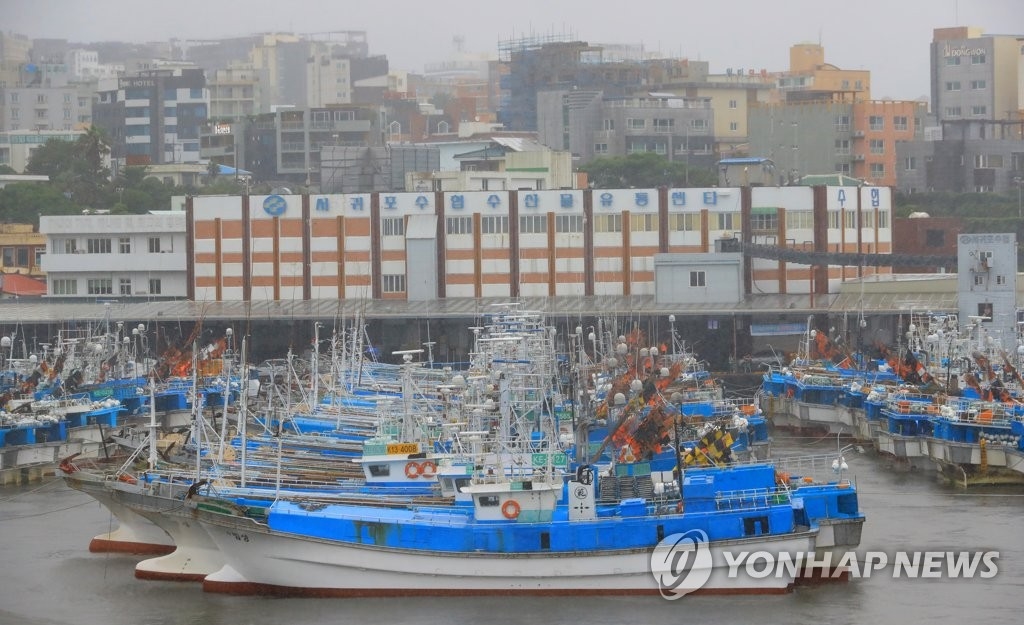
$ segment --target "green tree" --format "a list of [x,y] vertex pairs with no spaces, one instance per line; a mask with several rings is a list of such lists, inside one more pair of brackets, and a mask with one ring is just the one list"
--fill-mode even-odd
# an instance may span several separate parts
[[80,211],[61,191],[51,184],[25,183],[15,183],[0,189],[0,221],[11,223],[29,223],[38,228],[39,215],[65,215],[76,214]]
[[72,142],[51,138],[34,150],[25,168],[25,173],[32,175],[45,175],[49,177],[51,182],[56,182],[69,174],[74,168],[75,163],[74,146]]
[[5,165],[0,165],[0,175],[15,175],[18,173],[14,169],[9,166]]
[[663,186],[676,187],[711,187],[717,185],[717,176],[714,172],[701,168],[688,167],[684,162],[668,160],[664,157],[653,153],[639,153],[621,157],[598,158],[579,169],[586,172],[594,188],[650,188]]

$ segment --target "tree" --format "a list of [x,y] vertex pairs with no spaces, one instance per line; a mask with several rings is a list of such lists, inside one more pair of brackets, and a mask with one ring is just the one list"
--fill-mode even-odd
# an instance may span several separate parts
[[579,169],[587,173],[594,188],[651,188],[663,186],[676,187],[712,187],[717,185],[717,175],[713,172],[700,168],[688,168],[684,162],[670,161],[660,155],[652,153],[639,153],[621,157],[598,158]]
[[0,175],[15,175],[18,173],[14,169],[9,166],[5,165],[0,165]]
[[72,142],[59,139],[51,138],[34,150],[25,168],[25,173],[32,175],[45,175],[49,177],[51,182],[55,182],[64,177],[72,171],[75,163],[74,146]]
[[65,215],[76,214],[81,211],[52,184],[26,183],[15,183],[0,189],[0,221],[11,223],[29,223],[38,228],[39,215]]

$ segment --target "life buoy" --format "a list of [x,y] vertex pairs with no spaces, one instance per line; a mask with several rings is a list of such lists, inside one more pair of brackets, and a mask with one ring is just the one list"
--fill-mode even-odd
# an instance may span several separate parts
[[118,480],[125,483],[135,485],[133,484],[137,484],[136,478],[128,474],[121,474],[118,476]]
[[514,500],[507,500],[502,506],[501,510],[503,515],[506,519],[513,520],[519,516],[521,508],[518,502]]
[[426,478],[430,478],[436,476],[437,465],[432,461],[427,460],[421,463],[418,468],[420,475]]
[[420,476],[420,465],[414,461],[410,461],[405,465],[405,469],[404,471],[407,478],[414,479]]

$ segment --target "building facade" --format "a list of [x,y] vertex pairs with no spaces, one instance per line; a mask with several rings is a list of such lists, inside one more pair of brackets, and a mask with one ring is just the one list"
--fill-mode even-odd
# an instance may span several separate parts
[[167,212],[161,214],[135,215],[40,216],[40,231],[46,238],[46,253],[42,258],[42,267],[46,271],[48,297],[73,300],[177,299],[185,297],[189,290],[186,285],[186,224],[184,212]]
[[1018,316],[1016,302],[1018,268],[1017,249],[1017,239],[1014,233],[965,234],[958,235],[958,310],[961,327],[966,327],[980,343],[994,342],[1010,353],[1016,351],[1018,343]]
[[651,152],[664,156],[669,161],[685,162],[689,166],[710,169],[714,161],[714,112],[709,98],[690,98],[666,94],[655,97],[609,99],[601,91],[548,90],[537,94],[538,140],[554,149],[569,151],[579,163],[584,164],[601,157],[619,157],[631,154]]
[[98,99],[94,108],[94,123],[105,132],[111,142],[111,155],[116,169],[122,166],[140,166],[153,164],[195,162],[200,160],[200,127],[207,121],[209,108],[209,95],[203,70],[194,68],[144,70],[132,76],[113,79],[104,79],[99,82]]
[[67,85],[59,87],[25,86],[0,87],[0,131],[11,131],[30,130],[48,131],[52,130],[69,131],[82,128],[92,122],[92,103],[90,95],[79,86]]
[[41,264],[46,248],[46,236],[34,230],[32,224],[15,224],[5,223],[0,225],[0,273],[15,273],[35,277],[45,276]]
[[1022,53],[1020,35],[986,35],[980,28],[970,27],[935,28],[930,50],[932,110],[940,121],[951,120],[995,120],[1018,119],[1022,104],[1020,97]]
[[[349,298],[424,300],[455,298],[614,295],[655,295],[656,258],[660,254],[713,254],[718,240],[742,237],[751,242],[821,253],[836,252],[891,253],[891,190],[883,187],[762,187],[748,188],[501,191],[258,196],[189,198],[186,210],[190,233],[188,298],[199,301],[306,300]],[[810,259],[805,263],[758,259],[744,265],[743,292],[827,294],[842,281],[872,273],[891,273],[888,268],[833,265]],[[696,273],[685,297],[698,302],[711,287]]]

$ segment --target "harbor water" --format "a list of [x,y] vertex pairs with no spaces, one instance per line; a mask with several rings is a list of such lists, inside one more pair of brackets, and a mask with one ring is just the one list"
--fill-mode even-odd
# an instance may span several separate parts
[[[235,625],[258,624],[304,625],[332,623],[435,625],[490,625],[540,623],[611,625],[698,623],[705,625],[733,623],[781,624],[912,623],[1019,623],[1020,597],[1024,595],[1024,488],[1015,486],[963,489],[941,483],[931,473],[902,471],[868,450],[847,452],[848,472],[859,490],[861,508],[867,516],[860,551],[886,552],[891,559],[897,551],[998,551],[998,572],[990,579],[922,579],[894,578],[893,566],[872,573],[870,577],[818,586],[802,586],[783,596],[688,596],[672,602],[657,596],[563,597],[460,597],[392,599],[292,599],[205,594],[198,584],[144,581],[134,579],[134,565],[141,557],[88,552],[90,538],[116,528],[116,520],[89,496],[69,489],[58,479],[0,489],[0,625]],[[775,454],[835,452],[836,440],[776,436]]]

